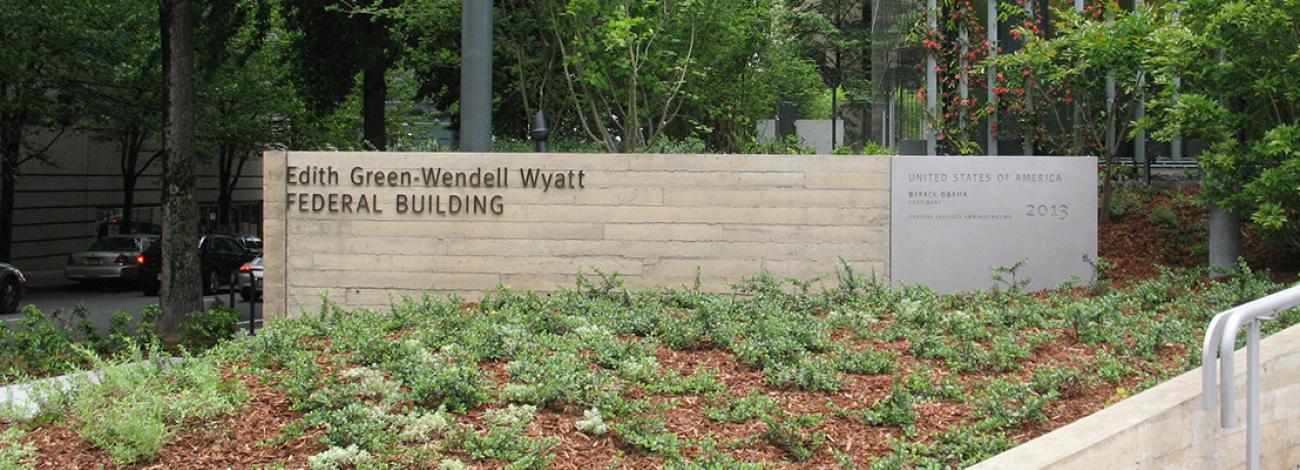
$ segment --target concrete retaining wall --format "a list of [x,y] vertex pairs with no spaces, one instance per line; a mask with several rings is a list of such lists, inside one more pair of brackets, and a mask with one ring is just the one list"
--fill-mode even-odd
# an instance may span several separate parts
[[[472,296],[501,283],[519,289],[551,290],[559,286],[572,286],[576,272],[617,272],[633,287],[693,285],[698,273],[705,289],[724,289],[727,283],[766,270],[778,275],[808,278],[833,272],[843,257],[858,273],[888,276],[890,221],[890,162],[889,158],[726,155],[402,154],[311,152],[270,152],[264,155],[266,280],[266,312],[294,314],[317,305],[322,292],[346,306],[387,306],[394,296],[456,293]],[[508,186],[476,188],[433,186],[425,170],[492,173],[505,166]],[[520,171],[562,172],[572,187],[524,187]],[[448,214],[452,195],[486,203],[468,213]],[[432,213],[413,214],[415,196],[439,197]],[[382,171],[384,185],[372,180],[353,183],[354,166],[365,172]],[[389,171],[397,172],[396,186],[388,186]],[[397,201],[406,196],[407,210],[399,213]],[[358,211],[359,200],[367,199],[367,211]],[[353,204],[344,211],[343,194]],[[371,200],[384,212],[372,211]]]
[[[972,467],[979,470],[1056,468],[1063,469],[1115,469],[1134,468],[1171,469],[1231,469],[1244,467],[1246,458],[1245,411],[1246,352],[1243,348],[1233,357],[1238,370],[1234,381],[1238,422],[1230,429],[1219,427],[1219,410],[1206,411],[1201,408],[1201,369],[1193,370],[1085,418],[1040,437]],[[1262,384],[1262,468],[1290,470],[1300,465],[1300,326],[1294,326],[1263,340],[1261,350]]]

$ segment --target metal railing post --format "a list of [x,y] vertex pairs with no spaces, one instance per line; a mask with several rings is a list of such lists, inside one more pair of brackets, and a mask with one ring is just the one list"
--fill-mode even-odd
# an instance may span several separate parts
[[1227,316],[1231,315],[1235,310],[1230,309],[1214,316],[1207,329],[1203,344],[1202,359],[1203,399],[1203,409],[1210,411],[1217,403],[1217,394],[1215,388],[1217,381],[1217,366],[1216,359],[1218,350],[1208,346],[1219,344],[1223,331],[1223,327]]
[[[234,273],[232,273],[232,277],[230,282],[229,301],[229,309],[237,311],[237,306],[235,294],[236,287],[238,274],[238,270]],[[213,294],[217,294],[217,292],[213,292]]]
[[[1278,312],[1300,305],[1300,285],[1298,285],[1216,314],[1206,329],[1202,352],[1203,408],[1209,412],[1216,404],[1214,387],[1219,385],[1220,427],[1229,428],[1235,425],[1234,404],[1234,369],[1233,356],[1238,334],[1243,326],[1248,329],[1247,346],[1247,448],[1246,467],[1251,470],[1257,470],[1260,465],[1261,448],[1260,437],[1261,417],[1260,402],[1262,392],[1260,382],[1261,367],[1259,354],[1261,322],[1275,319]],[[1219,379],[1216,385],[1214,360],[1217,353],[1219,360]]]
[[249,322],[249,335],[251,336],[255,335],[255,307],[258,294],[255,287],[255,278],[251,270],[249,274],[250,283],[249,288],[249,294],[247,300],[248,304]]
[[1260,319],[1255,319],[1250,322],[1248,332],[1248,369],[1247,392],[1247,455],[1248,459],[1247,468],[1252,469],[1260,469],[1260,377],[1260,361],[1259,357],[1260,341]]

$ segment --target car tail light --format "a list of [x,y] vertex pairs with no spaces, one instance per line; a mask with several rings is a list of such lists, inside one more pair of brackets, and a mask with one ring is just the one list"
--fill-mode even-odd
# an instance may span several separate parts
[[142,255],[138,255],[136,258],[136,263],[142,265],[145,263],[145,257]]
[[125,254],[121,254],[114,260],[115,264],[122,265],[129,264],[132,259]]
[[240,266],[239,271],[244,272],[249,272],[252,270],[250,265],[246,264],[244,264]]

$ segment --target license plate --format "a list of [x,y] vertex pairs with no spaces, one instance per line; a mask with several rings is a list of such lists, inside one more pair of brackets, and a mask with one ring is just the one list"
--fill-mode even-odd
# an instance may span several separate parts
[[97,266],[101,264],[101,260],[97,258],[88,258],[85,263],[89,266]]

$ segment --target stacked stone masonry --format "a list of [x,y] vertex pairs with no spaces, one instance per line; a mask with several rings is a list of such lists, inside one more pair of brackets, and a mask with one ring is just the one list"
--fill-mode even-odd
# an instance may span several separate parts
[[[266,302],[268,313],[295,315],[318,308],[322,292],[341,305],[352,307],[382,307],[405,296],[456,294],[472,298],[498,286],[545,291],[574,284],[576,273],[617,272],[629,287],[692,286],[699,277],[707,290],[726,290],[729,282],[764,271],[804,279],[833,274],[843,259],[859,273],[889,277],[890,159],[823,156],[487,154],[432,154],[317,152],[268,152],[264,157],[265,206]],[[449,178],[445,173],[477,173],[478,187]],[[549,189],[541,178],[523,181],[524,175],[551,175]]]

